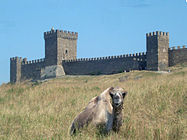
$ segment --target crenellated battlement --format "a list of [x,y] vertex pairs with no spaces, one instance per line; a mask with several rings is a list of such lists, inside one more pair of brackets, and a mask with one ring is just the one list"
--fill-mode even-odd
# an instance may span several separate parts
[[28,62],[26,58],[24,58],[22,64],[22,65],[35,64],[45,62],[45,58],[38,59],[29,61]]
[[27,58],[23,58],[22,60],[22,57],[16,57],[18,56],[10,58],[10,61],[14,62],[12,61],[16,62],[20,62],[22,64],[20,65],[33,64],[45,62],[45,58],[38,59],[34,60],[27,61]]
[[110,60],[114,59],[129,58],[138,58],[135,60],[142,61],[144,60],[140,58],[142,57],[142,58],[146,56],[146,53],[144,52],[141,53],[129,54],[128,54],[113,56],[100,57],[90,58],[83,58],[68,60],[63,60],[63,62],[73,62],[88,61],[99,61]]
[[174,46],[168,49],[171,50],[177,50],[186,49],[186,45],[182,45],[184,46]]
[[155,31],[157,32],[151,32],[146,34],[146,37],[157,36],[165,36],[169,37],[169,32]]
[[51,29],[51,31],[45,32],[44,33],[44,37],[45,39],[55,37],[67,39],[77,39],[78,37],[78,33],[76,32],[72,32],[64,30],[57,30]]

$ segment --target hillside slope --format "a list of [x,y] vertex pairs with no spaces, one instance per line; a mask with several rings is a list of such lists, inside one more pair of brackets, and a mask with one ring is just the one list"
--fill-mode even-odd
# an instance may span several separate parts
[[123,112],[124,116],[124,122],[119,134],[112,133],[108,136],[101,136],[96,129],[89,126],[72,139],[134,139],[140,140],[151,139],[161,139],[166,140],[177,139],[187,139],[187,68],[178,68],[169,73],[162,73],[141,71],[137,71],[112,75],[94,76],[66,76],[62,78],[49,80],[41,82],[27,82],[15,85],[7,84],[0,85],[0,139],[71,139],[68,135],[68,129],[73,119],[87,104],[92,97],[99,95],[102,91],[111,86],[118,86],[123,88],[129,92],[125,99]]

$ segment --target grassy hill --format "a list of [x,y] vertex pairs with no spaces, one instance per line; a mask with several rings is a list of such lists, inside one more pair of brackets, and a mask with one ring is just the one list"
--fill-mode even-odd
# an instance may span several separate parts
[[[148,139],[153,140],[158,140],[187,139],[187,68],[178,68],[173,68],[171,73],[164,73],[141,71],[137,71],[112,75],[94,76],[66,76],[62,78],[49,80],[41,82],[27,82],[15,85],[7,84],[0,85],[0,139],[51,139],[88,139],[130,139],[143,140]],[[118,134],[112,132],[107,136],[100,135],[96,129],[89,126],[76,136],[71,138],[68,134],[68,129],[73,119],[87,104],[91,98],[100,94],[104,90],[111,86],[117,86],[122,87],[129,92],[125,99],[124,104],[123,116],[124,121],[120,131]]]

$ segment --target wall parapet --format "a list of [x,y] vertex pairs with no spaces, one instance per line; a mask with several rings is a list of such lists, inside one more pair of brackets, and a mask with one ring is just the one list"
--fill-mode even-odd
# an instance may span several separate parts
[[[69,60],[63,60],[63,62],[73,62],[88,61],[97,61],[110,60],[114,59],[127,58],[139,58],[147,56],[146,55],[146,53],[144,52],[140,53],[130,54],[128,54],[113,56],[100,57],[90,58],[81,58]],[[135,60],[139,60],[144,61],[142,59],[137,59]]]
[[171,50],[179,50],[187,48],[186,47],[186,45],[182,45],[184,46],[176,46],[178,47],[174,46],[168,49]]
[[171,48],[170,47],[168,53],[169,51],[169,66],[173,66],[177,64],[181,64],[182,63],[187,62],[187,49],[185,45],[181,46],[179,46],[175,47],[175,46]]
[[55,37],[67,39],[77,39],[78,37],[78,33],[77,32],[73,32],[64,30],[55,30],[51,29],[51,31],[44,32],[44,37],[45,39],[53,37]]
[[22,60],[26,60],[22,62],[22,65],[33,64],[35,64],[45,62],[45,58],[38,59],[34,60],[27,61],[27,59],[25,58]]
[[146,33],[146,37],[157,36],[169,36],[169,32],[155,31],[157,32],[154,32]]

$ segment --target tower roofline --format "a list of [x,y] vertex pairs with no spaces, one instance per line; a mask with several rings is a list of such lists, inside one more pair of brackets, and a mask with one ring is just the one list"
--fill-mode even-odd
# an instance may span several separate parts
[[45,39],[53,37],[55,37],[67,39],[77,39],[78,37],[78,33],[77,32],[73,32],[64,30],[57,30],[51,29],[51,31],[44,32],[44,37]]
[[146,34],[147,37],[154,36],[169,36],[169,32],[155,31],[157,32],[153,32],[147,33]]

